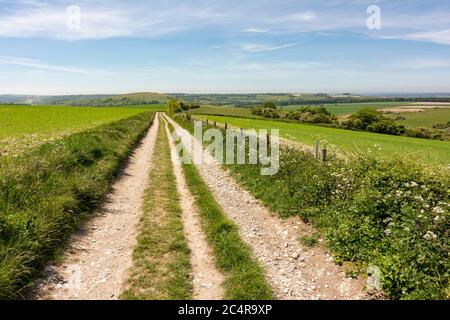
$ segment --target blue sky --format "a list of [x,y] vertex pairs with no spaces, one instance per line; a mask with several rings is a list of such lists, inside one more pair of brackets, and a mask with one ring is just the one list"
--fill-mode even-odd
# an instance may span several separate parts
[[[119,93],[143,91],[208,93],[213,92],[332,92],[379,93],[450,92],[450,1],[383,0],[298,0],[286,1],[248,0],[128,1],[76,1],[0,0],[0,93],[39,94]],[[380,7],[381,29],[369,30],[366,22],[374,13],[367,8],[373,5]],[[69,28],[66,22],[73,21],[73,7],[68,11],[68,6],[77,6],[80,10],[80,24]]]

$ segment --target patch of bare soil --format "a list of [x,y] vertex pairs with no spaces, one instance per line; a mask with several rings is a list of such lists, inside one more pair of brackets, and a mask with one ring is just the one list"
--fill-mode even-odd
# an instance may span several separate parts
[[415,113],[424,112],[425,110],[434,109],[445,109],[450,108],[450,105],[423,105],[418,105],[406,106],[402,106],[398,107],[381,109],[382,112],[389,113]]
[[420,105],[450,105],[450,102],[417,102],[413,104]]
[[[307,232],[312,233],[314,229],[296,217],[285,220],[276,217],[247,191],[240,186],[209,154],[205,153],[203,164],[198,166],[201,175],[226,214],[238,226],[241,238],[251,249],[254,255],[265,270],[265,275],[273,290],[276,298],[281,299],[362,299],[366,297],[364,290],[364,279],[346,278],[343,268],[334,263],[332,256],[321,246],[307,248],[300,243],[299,236]],[[174,126],[180,136],[187,135],[193,139],[191,135],[172,120],[168,119]]]
[[99,299],[99,300],[118,299],[127,275],[127,271],[132,265],[132,252],[135,244],[137,232],[136,227],[142,212],[141,205],[153,154],[156,140],[158,125],[158,119],[156,115],[154,123],[129,160],[125,168],[112,185],[111,191],[101,209],[90,217],[69,240],[69,245],[60,262],[48,265],[44,272],[45,277],[39,281],[31,294],[33,299],[84,300]]
[[182,208],[182,215],[185,237],[191,252],[191,258],[193,282],[193,295],[195,300],[218,300],[223,299],[224,294],[222,285],[224,278],[222,274],[216,269],[215,264],[214,256],[210,247],[202,230],[201,221],[193,197],[188,189],[179,159],[175,149],[175,145],[171,137],[166,123],[166,132],[169,138],[171,150],[172,161],[176,178],[177,190],[181,199],[180,207]]

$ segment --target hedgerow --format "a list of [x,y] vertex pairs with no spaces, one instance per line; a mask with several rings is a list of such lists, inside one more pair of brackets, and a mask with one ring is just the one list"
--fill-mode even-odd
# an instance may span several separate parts
[[[450,294],[449,286],[450,266],[449,256],[450,248],[450,188],[450,176],[448,168],[433,169],[412,159],[404,158],[381,159],[373,154],[359,154],[347,155],[346,159],[331,157],[324,164],[308,152],[282,146],[280,153],[280,170],[275,176],[261,176],[259,165],[227,165],[238,181],[250,191],[268,207],[282,217],[297,215],[306,221],[313,223],[322,233],[337,262],[341,263],[349,261],[365,266],[374,265],[380,267],[382,289],[387,296],[396,299],[447,299]],[[191,127],[182,119],[177,120],[186,127]]]
[[332,159],[324,164],[319,162],[307,153],[290,149],[282,149],[281,154],[280,172],[273,177],[259,176],[259,169],[248,165],[235,165],[230,167],[240,181],[268,206],[282,216],[298,215],[306,221],[314,223],[323,233],[338,262],[350,261],[379,266],[381,271],[382,289],[390,298],[417,299],[443,299],[448,297],[450,268],[449,257],[450,248],[449,175],[446,171],[434,172],[408,159],[381,160],[369,155],[355,155],[350,161]]

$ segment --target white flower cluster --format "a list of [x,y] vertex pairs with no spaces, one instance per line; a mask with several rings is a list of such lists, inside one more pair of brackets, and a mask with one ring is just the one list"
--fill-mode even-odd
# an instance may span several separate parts
[[429,240],[433,240],[437,239],[437,235],[431,231],[427,231],[427,232],[423,237],[424,239]]

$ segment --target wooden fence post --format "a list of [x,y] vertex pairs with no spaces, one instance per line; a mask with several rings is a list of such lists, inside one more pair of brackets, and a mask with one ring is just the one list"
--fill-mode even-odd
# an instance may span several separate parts
[[225,130],[227,130],[228,126],[228,125],[225,121]]
[[270,136],[268,132],[266,136],[267,140],[267,144],[270,145]]
[[216,121],[214,121],[214,127],[217,127]]

